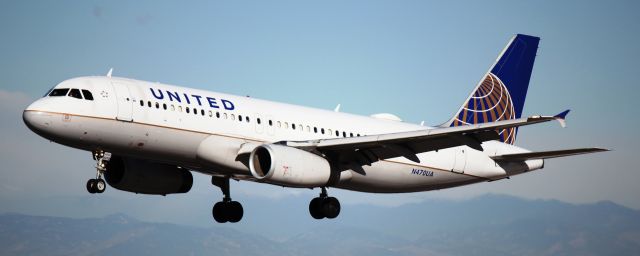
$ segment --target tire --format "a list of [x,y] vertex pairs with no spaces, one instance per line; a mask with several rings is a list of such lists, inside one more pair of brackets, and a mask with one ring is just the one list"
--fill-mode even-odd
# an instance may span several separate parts
[[95,186],[95,179],[89,179],[86,184],[87,191],[92,194],[96,193]]
[[243,215],[243,209],[242,205],[238,202],[236,201],[232,201],[227,204],[227,217],[230,223],[236,223],[238,222],[242,219]]
[[221,223],[225,223],[228,221],[227,216],[227,204],[223,202],[218,202],[213,206],[212,213],[213,217],[216,222]]
[[326,197],[322,202],[322,211],[325,217],[329,219],[331,219],[336,218],[339,214],[341,209],[339,201],[334,197]]
[[310,201],[309,208],[310,215],[315,219],[320,219],[325,218],[321,209],[322,203],[322,199],[318,197],[316,197]]
[[97,179],[94,184],[94,188],[97,193],[102,193],[104,192],[106,188],[106,184],[104,180],[102,179]]

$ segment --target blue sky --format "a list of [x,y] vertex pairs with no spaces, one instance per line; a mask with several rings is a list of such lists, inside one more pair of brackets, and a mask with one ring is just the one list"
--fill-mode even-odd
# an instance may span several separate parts
[[[637,81],[640,27],[639,4],[634,1],[597,2],[589,1],[253,1],[0,1],[0,97],[4,121],[0,160],[4,166],[0,174],[0,200],[14,201],[20,198],[84,195],[84,181],[93,174],[89,154],[49,143],[29,132],[20,119],[21,109],[56,83],[72,77],[104,74],[113,66],[114,75],[186,86],[328,109],[342,103],[342,111],[365,115],[382,112],[394,113],[408,122],[438,124],[447,120],[458,108],[510,38],[517,32],[542,37],[524,111],[525,115],[554,114],[571,107],[567,129],[547,124],[520,129],[518,144],[536,150],[592,146],[612,148],[614,152],[549,161],[544,170],[502,181],[440,191],[397,195],[375,195],[342,191],[335,192],[346,203],[394,204],[422,200],[429,197],[464,198],[487,193],[500,193],[532,198],[552,198],[576,203],[609,200],[640,209],[640,175],[635,159],[639,156],[635,97],[638,93]],[[263,196],[271,197],[298,196],[305,201],[317,192],[283,189],[262,185],[240,184],[238,189],[248,197]],[[206,177],[198,176],[194,194],[218,197],[220,192],[209,185]],[[129,197],[111,188],[112,195]]]

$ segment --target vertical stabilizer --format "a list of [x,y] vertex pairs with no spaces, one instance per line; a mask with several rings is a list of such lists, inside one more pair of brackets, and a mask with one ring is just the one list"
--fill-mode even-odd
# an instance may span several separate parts
[[[458,126],[491,122],[503,120],[517,119],[521,117],[539,41],[538,37],[519,34],[513,37],[496,61],[455,115],[443,126]],[[510,128],[499,131],[501,141],[505,143],[514,144],[518,128]]]

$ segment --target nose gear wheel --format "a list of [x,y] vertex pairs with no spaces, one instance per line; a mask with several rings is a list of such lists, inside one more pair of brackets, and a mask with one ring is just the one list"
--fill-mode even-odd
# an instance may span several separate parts
[[92,194],[99,193],[103,193],[106,188],[106,183],[104,179],[103,180],[104,173],[107,169],[106,166],[111,157],[111,153],[100,150],[96,150],[92,152],[93,158],[96,162],[96,179],[88,179],[86,186],[88,192]]

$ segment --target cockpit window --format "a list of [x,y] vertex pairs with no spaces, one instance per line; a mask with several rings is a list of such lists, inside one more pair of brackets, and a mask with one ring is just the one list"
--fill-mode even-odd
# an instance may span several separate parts
[[79,89],[71,89],[69,93],[69,96],[80,99],[82,99],[82,96]]
[[87,90],[83,89],[82,91],[82,95],[83,94],[85,99],[88,100],[94,100],[94,99],[91,92]]
[[49,96],[66,96],[69,90],[68,88],[59,88],[61,89],[56,89],[52,90]]
[[47,91],[47,93],[42,97],[46,97],[49,96],[50,93],[54,90],[55,86],[51,88]]

